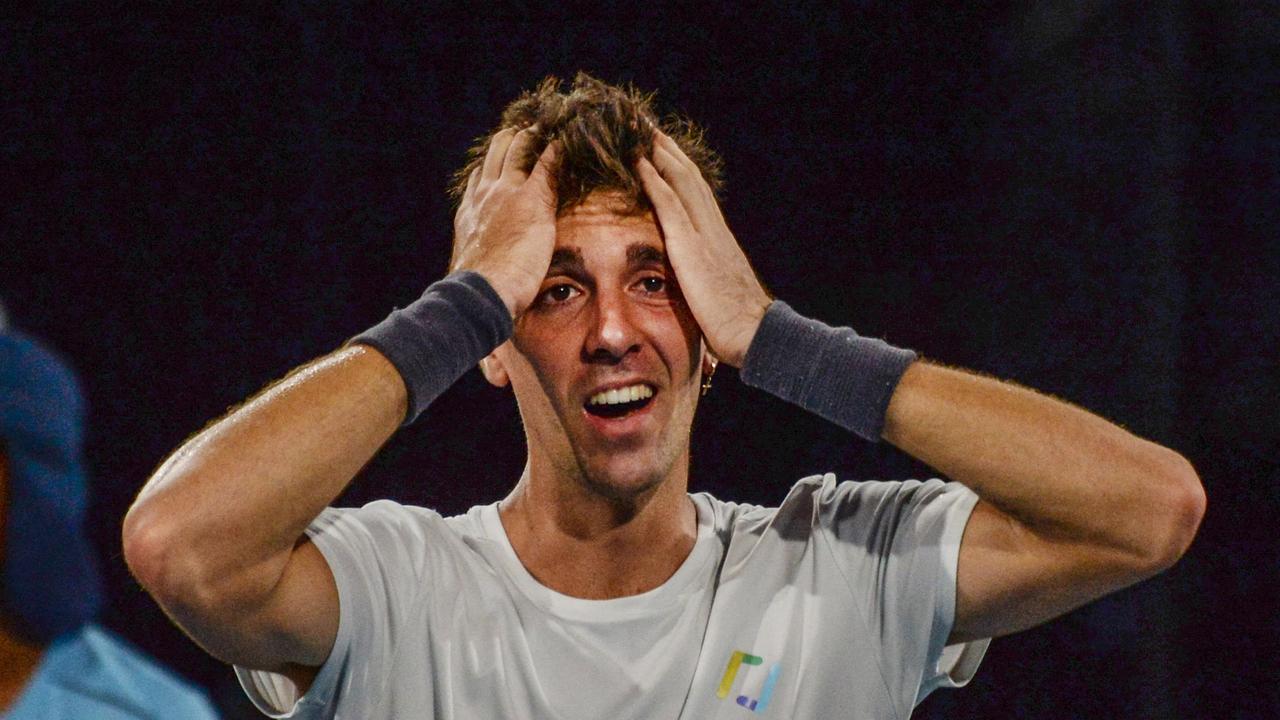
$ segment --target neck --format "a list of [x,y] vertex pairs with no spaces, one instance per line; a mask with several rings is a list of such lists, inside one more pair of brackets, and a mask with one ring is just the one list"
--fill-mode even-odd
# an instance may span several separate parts
[[0,616],[0,713],[6,712],[22,693],[30,679],[38,667],[43,656],[44,647],[27,641],[12,632]]
[[696,510],[687,493],[687,456],[674,464],[672,473],[656,486],[625,497],[603,495],[582,481],[547,468],[543,471],[532,458],[515,489],[498,506],[504,528],[520,561],[540,583],[563,594],[588,599],[609,599],[642,593],[661,585],[678,569],[693,548],[697,532]]

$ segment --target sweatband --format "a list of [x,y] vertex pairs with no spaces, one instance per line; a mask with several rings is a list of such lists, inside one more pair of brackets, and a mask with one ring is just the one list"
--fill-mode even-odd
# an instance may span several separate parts
[[746,354],[740,376],[744,383],[766,391],[840,425],[871,442],[879,442],[891,396],[905,370],[918,357],[913,351],[895,347],[879,339],[863,337],[848,328],[835,328],[800,315],[784,302],[775,300],[767,310]]
[[482,275],[460,270],[430,285],[419,299],[403,309],[395,309],[386,319],[348,341],[372,346],[387,357],[403,378],[408,394],[408,408],[403,425],[409,425],[440,395],[468,370],[510,337],[513,331],[512,318],[502,299]]

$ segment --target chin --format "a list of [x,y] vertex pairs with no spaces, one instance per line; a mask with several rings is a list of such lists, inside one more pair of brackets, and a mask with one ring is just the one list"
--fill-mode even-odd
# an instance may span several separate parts
[[650,453],[643,453],[644,457],[622,457],[616,456],[598,459],[581,464],[583,483],[594,492],[602,496],[618,500],[628,500],[636,498],[658,488],[669,475],[669,468],[660,467],[661,463],[656,462]]

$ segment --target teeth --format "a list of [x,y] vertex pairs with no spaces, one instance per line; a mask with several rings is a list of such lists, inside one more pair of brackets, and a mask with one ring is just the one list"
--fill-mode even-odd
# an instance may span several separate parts
[[653,396],[654,392],[651,387],[641,384],[605,391],[592,396],[588,403],[592,405],[606,405],[626,403],[648,398]]

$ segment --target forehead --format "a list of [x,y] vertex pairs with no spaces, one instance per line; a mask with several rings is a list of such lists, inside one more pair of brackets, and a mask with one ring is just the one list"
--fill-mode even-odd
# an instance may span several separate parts
[[663,238],[652,212],[627,213],[625,204],[609,195],[593,194],[583,203],[565,212],[556,220],[556,249],[576,249],[588,263],[595,262],[626,261],[628,248],[637,244],[649,245],[660,251],[664,249]]

